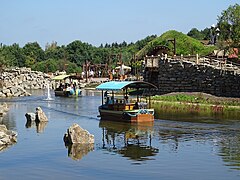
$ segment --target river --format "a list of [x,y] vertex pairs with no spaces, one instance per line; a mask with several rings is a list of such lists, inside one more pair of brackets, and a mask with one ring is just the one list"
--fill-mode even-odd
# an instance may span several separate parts
[[[225,180],[227,179],[236,180],[240,179],[240,118],[235,120],[207,119],[203,117],[194,117],[180,118],[176,115],[169,118],[156,112],[156,118],[153,124],[143,124],[137,125],[125,123],[117,123],[100,121],[98,117],[98,107],[102,101],[99,93],[92,91],[85,91],[82,97],[76,98],[72,98],[54,97],[53,92],[51,90],[52,101],[46,100],[46,91],[34,91],[32,96],[26,97],[8,99],[7,104],[11,107],[8,113],[0,122],[18,133],[18,142],[14,145],[0,152],[0,179],[156,179],[173,180],[177,179],[192,180],[212,179]],[[95,136],[95,145],[90,147],[80,146],[66,147],[63,141],[63,137],[67,130],[74,122],[78,124]],[[34,112],[39,105],[42,108],[49,120],[49,122],[42,124],[26,124],[25,112]],[[2,99],[0,101],[7,101]]]

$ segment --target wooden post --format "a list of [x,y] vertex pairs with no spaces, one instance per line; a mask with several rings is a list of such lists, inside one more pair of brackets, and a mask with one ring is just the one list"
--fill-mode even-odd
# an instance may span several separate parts
[[88,81],[88,62],[89,61],[85,60],[85,68],[86,66],[85,70],[86,82],[87,84]]
[[102,89],[102,106],[104,103],[104,94]]
[[176,38],[173,39],[174,51],[174,55],[176,55]]

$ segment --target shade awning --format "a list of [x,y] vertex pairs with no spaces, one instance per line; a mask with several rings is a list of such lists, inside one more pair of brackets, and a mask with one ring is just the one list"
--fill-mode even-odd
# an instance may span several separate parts
[[117,91],[128,88],[140,89],[149,88],[157,88],[156,86],[150,83],[143,81],[109,81],[111,82],[107,82],[103,83],[96,87],[97,90],[108,90]]
[[63,80],[69,77],[71,75],[59,75],[52,78],[54,80]]

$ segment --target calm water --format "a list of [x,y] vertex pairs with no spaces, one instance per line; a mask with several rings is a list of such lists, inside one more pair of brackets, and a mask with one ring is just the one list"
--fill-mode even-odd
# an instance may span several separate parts
[[[189,117],[185,119],[177,117],[166,118],[157,113],[157,117],[154,124],[148,124],[134,125],[123,123],[114,123],[101,121],[97,118],[98,112],[97,108],[101,101],[101,97],[92,91],[86,92],[84,96],[76,99],[55,97],[53,101],[46,101],[46,92],[40,91],[31,96],[8,100],[10,107],[8,115],[3,118],[0,123],[7,125],[8,128],[18,132],[18,142],[4,151],[0,152],[0,179],[171,179],[198,180],[206,179],[221,180],[232,179],[240,179],[240,120],[230,120],[212,119]],[[64,134],[69,126],[75,122],[95,136],[95,143],[93,147],[83,147],[79,146],[65,147],[63,140]],[[37,124],[26,125],[25,112],[35,112],[35,107],[41,106],[49,119],[48,123],[36,125]]]

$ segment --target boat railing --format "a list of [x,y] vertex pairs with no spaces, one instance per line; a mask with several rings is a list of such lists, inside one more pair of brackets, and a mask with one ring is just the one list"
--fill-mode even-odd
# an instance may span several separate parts
[[[112,110],[118,111],[127,110],[145,109],[147,109],[147,105],[149,105],[145,102],[141,102],[131,103],[120,102],[122,103],[107,104],[107,109]],[[106,105],[105,106],[106,108]]]
[[149,105],[145,102],[138,102],[138,108],[141,109],[147,109],[147,105]]

